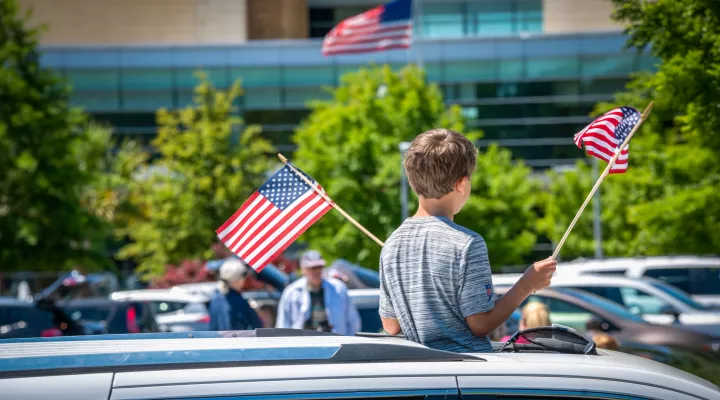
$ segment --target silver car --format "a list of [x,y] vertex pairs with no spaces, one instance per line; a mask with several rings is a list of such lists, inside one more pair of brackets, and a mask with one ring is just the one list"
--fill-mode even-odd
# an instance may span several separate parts
[[[541,348],[526,352],[511,348],[480,354],[462,354],[433,350],[399,338],[348,337],[304,331],[266,329],[254,331],[143,334],[124,337],[93,337],[11,340],[0,343],[0,393],[3,400],[45,400],[49,398],[64,398],[76,400],[139,400],[192,399],[199,400],[276,399],[503,399],[720,399],[718,387],[692,375],[656,362],[620,353],[595,349],[592,343],[583,344],[581,353],[563,354],[556,349],[545,351]],[[568,349],[575,343],[564,343]]]
[[123,291],[114,292],[110,295],[111,299],[117,301],[143,301],[151,303],[155,310],[157,324],[161,331],[168,332],[201,331],[209,329],[210,317],[206,305],[209,301],[208,297],[201,294],[194,294],[166,289],[147,289],[145,290]]

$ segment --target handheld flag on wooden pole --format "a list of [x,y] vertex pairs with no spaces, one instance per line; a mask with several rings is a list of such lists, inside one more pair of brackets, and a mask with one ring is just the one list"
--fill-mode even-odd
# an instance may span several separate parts
[[598,179],[578,211],[552,254],[552,259],[556,259],[567,238],[584,210],[607,175],[611,173],[623,173],[627,170],[629,154],[628,145],[638,128],[651,112],[654,102],[651,101],[641,115],[632,107],[622,107],[614,109],[598,118],[574,136],[575,143],[581,148],[583,143],[588,154],[609,163]]
[[308,179],[307,175],[298,170],[293,166],[289,162],[282,154],[278,154],[278,156],[282,162],[286,164],[290,168],[302,179],[309,185],[311,185],[316,192],[328,202],[334,208],[343,216],[354,225],[374,241],[381,246],[384,246],[384,242],[383,242],[376,237],[364,227],[349,215],[341,208],[338,205],[331,201],[329,197]]
[[285,166],[262,185],[216,232],[219,239],[230,250],[258,272],[276,258],[315,222],[332,208],[336,209],[351,222],[382,246],[383,243],[348,215],[327,196],[321,186],[306,174],[294,166],[283,156],[279,155]]

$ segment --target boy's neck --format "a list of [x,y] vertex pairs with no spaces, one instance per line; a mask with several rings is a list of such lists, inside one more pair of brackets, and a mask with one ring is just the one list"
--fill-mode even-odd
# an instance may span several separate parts
[[448,202],[446,198],[436,199],[432,199],[420,198],[418,209],[414,217],[426,217],[430,216],[439,217],[444,217],[452,221],[454,217],[453,206]]

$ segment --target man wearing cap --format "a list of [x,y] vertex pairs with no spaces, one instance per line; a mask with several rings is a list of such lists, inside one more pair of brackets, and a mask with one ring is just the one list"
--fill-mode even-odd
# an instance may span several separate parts
[[257,328],[263,328],[262,323],[257,314],[251,307],[241,294],[249,271],[247,266],[239,259],[232,258],[223,262],[219,269],[219,287],[213,296],[209,307],[210,321],[210,330],[216,331],[235,330],[253,330]]
[[323,278],[323,268],[327,264],[318,251],[311,250],[303,254],[300,261],[303,277],[295,281],[284,290],[278,308],[276,327],[283,328],[306,329],[334,333],[351,336],[361,329],[361,323],[358,311],[350,299],[346,285],[341,281],[330,278]]

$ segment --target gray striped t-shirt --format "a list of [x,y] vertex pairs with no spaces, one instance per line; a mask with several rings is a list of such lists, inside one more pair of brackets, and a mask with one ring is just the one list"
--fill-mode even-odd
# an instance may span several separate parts
[[480,235],[443,217],[416,217],[407,219],[386,241],[380,256],[380,317],[398,319],[403,334],[409,339],[435,349],[457,352],[492,352],[489,338],[474,336],[465,321],[465,317],[491,310],[494,306],[494,295],[486,244]]

